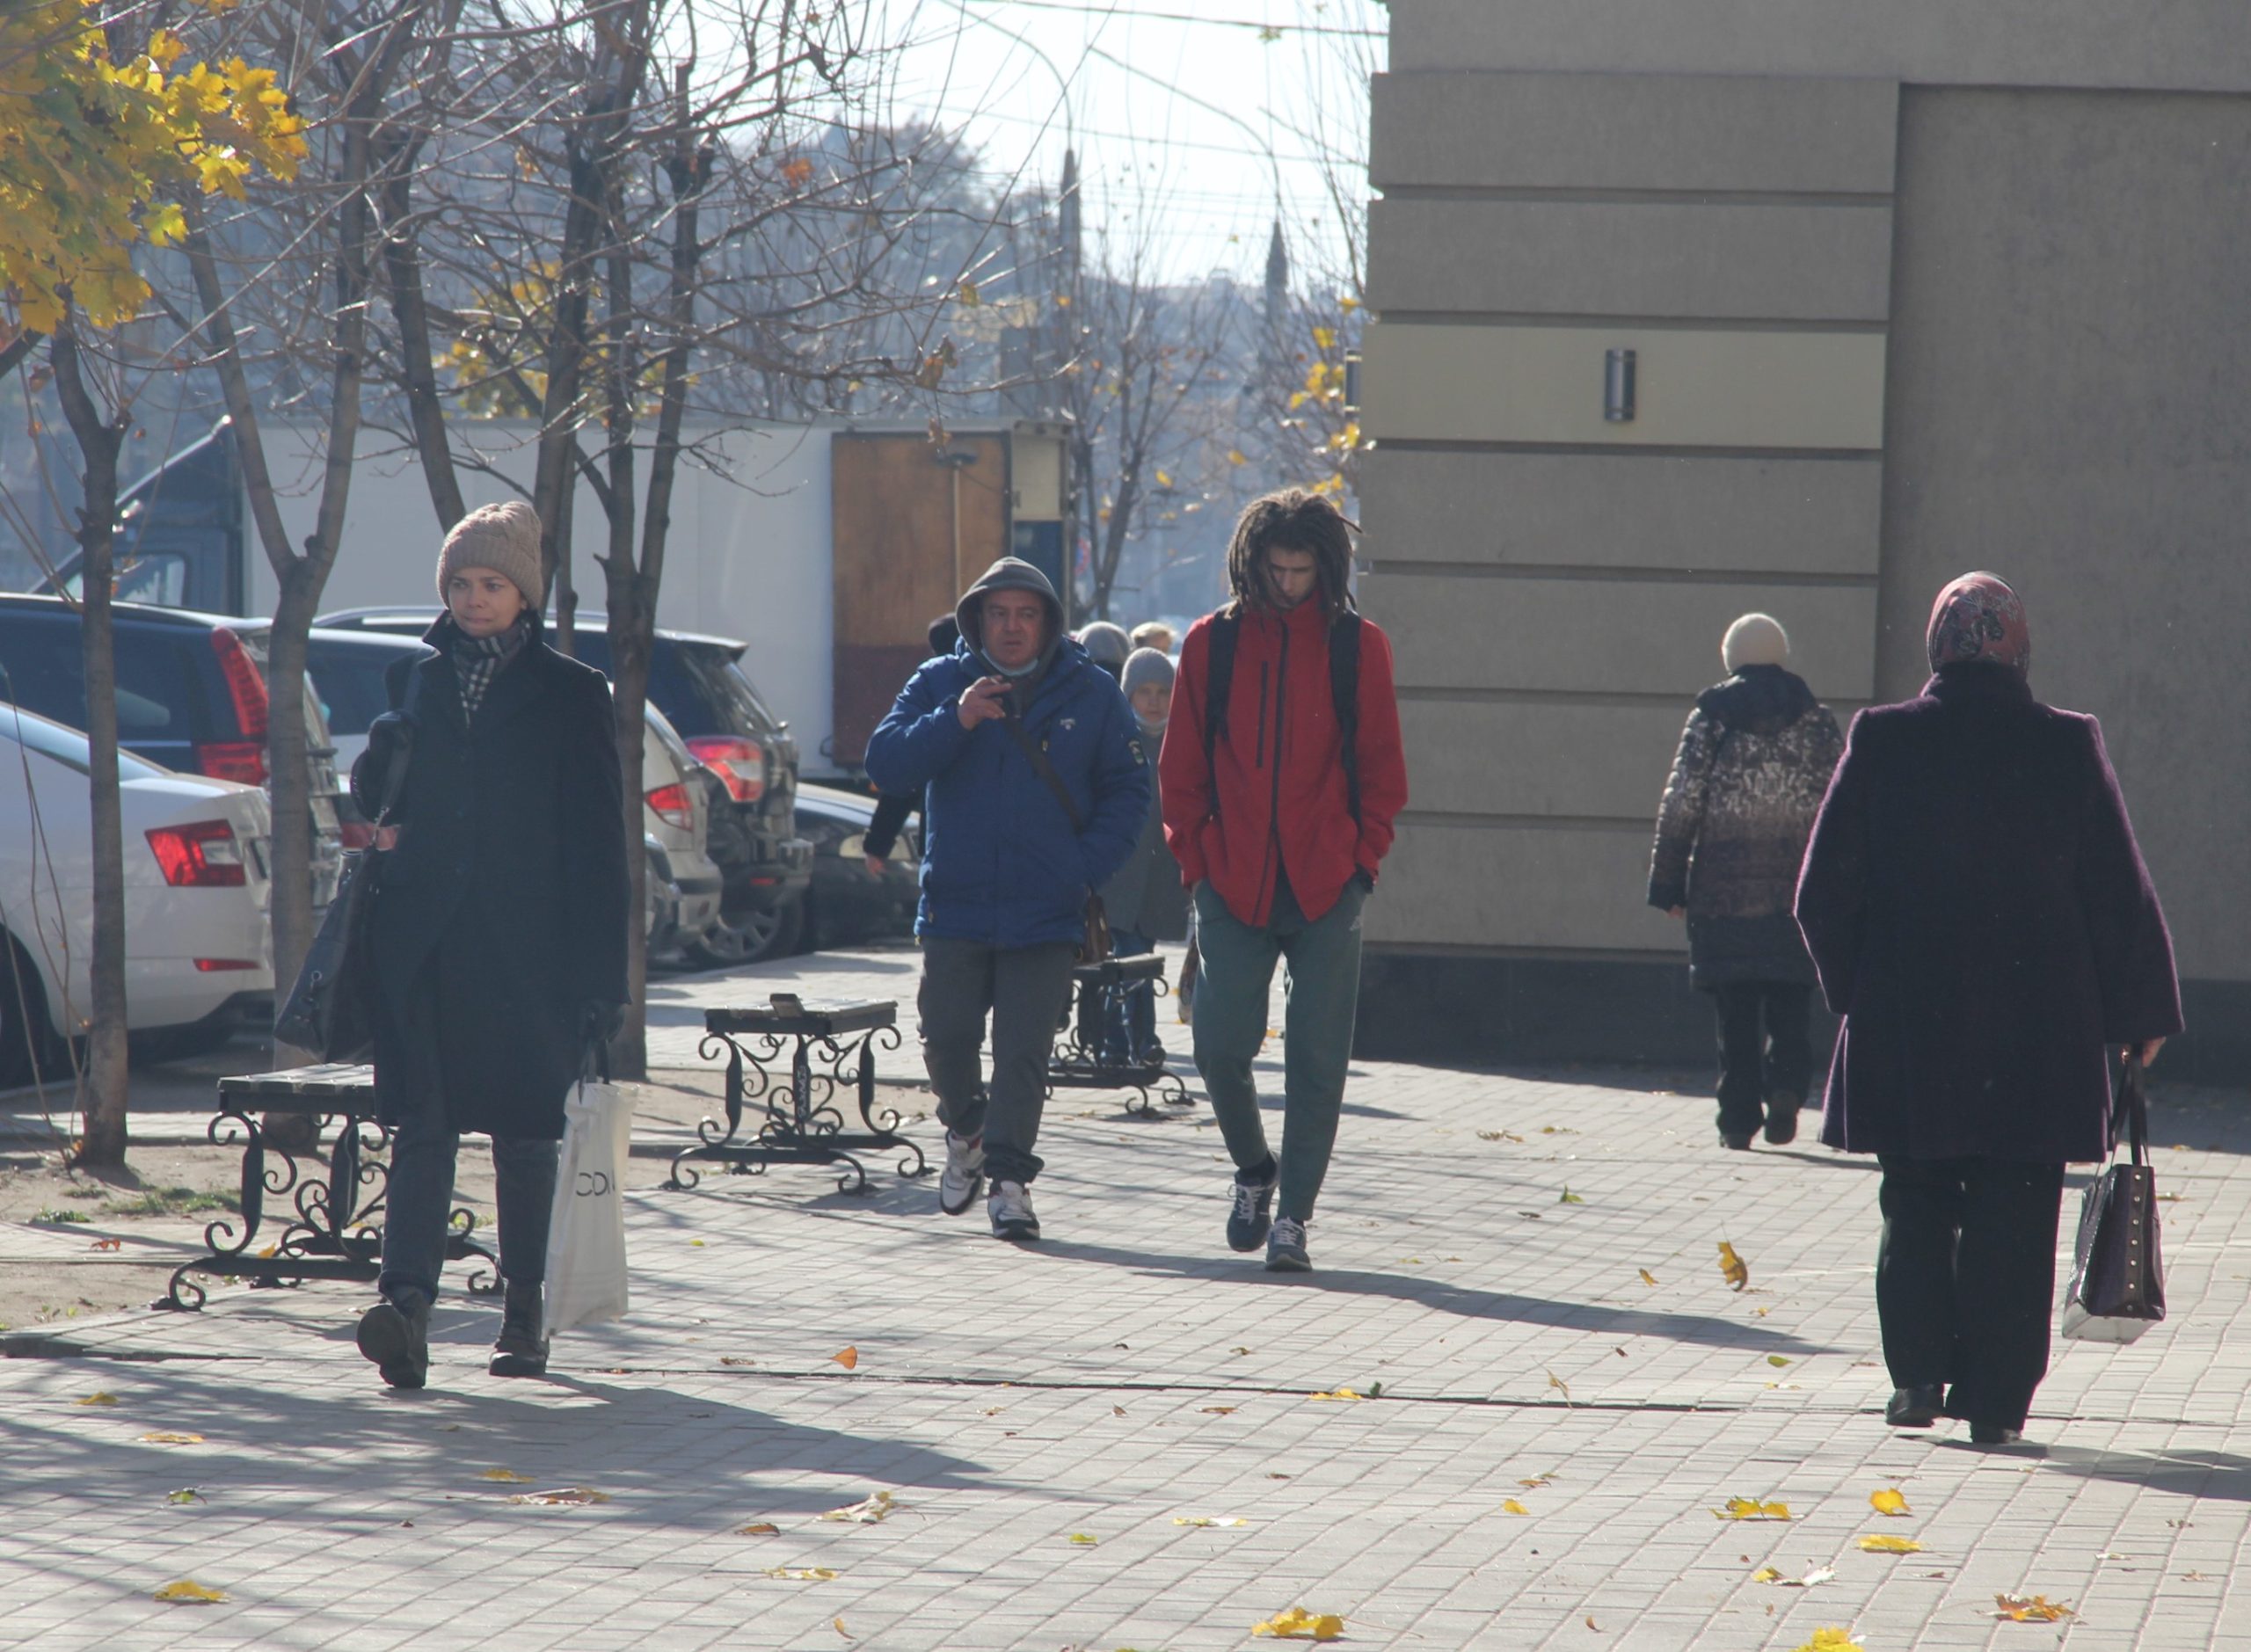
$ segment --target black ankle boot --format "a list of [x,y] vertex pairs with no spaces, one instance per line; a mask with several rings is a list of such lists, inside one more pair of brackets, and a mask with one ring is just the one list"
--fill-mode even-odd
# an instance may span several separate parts
[[1888,1425],[1895,1428],[1915,1429],[1928,1427],[1943,1411],[1943,1390],[1941,1384],[1896,1388],[1886,1408],[1885,1419]]
[[375,1364],[384,1382],[394,1388],[419,1389],[426,1384],[429,1361],[427,1341],[430,1304],[416,1292],[401,1292],[397,1297],[382,1299],[362,1314],[356,1334],[357,1345],[365,1357]]
[[502,1326],[488,1365],[488,1374],[497,1377],[523,1377],[544,1375],[548,1361],[548,1343],[543,1328],[543,1289],[542,1282],[521,1283],[511,1279],[506,1283]]

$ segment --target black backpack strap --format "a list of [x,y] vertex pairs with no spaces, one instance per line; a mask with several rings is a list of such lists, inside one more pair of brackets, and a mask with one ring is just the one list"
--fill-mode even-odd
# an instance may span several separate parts
[[[1207,773],[1213,771],[1216,746],[1226,728],[1228,704],[1242,623],[1240,613],[1231,609],[1222,609],[1213,615],[1207,634],[1206,677],[1202,733]],[[1213,788],[1214,814],[1217,809],[1217,787]]]
[[1357,825],[1361,819],[1360,786],[1357,745],[1362,621],[1357,610],[1347,608],[1335,619],[1329,638],[1329,662],[1332,703],[1340,731],[1340,757],[1346,782],[1350,813]]

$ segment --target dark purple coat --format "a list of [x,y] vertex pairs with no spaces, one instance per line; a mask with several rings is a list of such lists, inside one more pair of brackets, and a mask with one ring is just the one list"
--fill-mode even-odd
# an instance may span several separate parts
[[1830,1074],[1822,1140],[1835,1147],[1925,1159],[1973,1155],[2045,1163],[2100,1160],[2108,1152],[2110,1093],[2105,1047],[2175,1034],[2182,1026],[2170,939],[2094,718],[2040,705],[2016,672],[1989,664],[1949,666],[1913,701],[1859,713],[1808,847],[1796,909],[1830,1007],[1845,1019]]

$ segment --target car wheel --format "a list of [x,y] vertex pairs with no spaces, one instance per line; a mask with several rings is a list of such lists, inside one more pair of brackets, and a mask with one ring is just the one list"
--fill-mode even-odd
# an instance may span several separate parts
[[46,1025],[44,990],[28,959],[4,932],[0,932],[0,1088],[30,1083],[35,1075],[35,1066],[47,1067],[50,1064],[34,1058],[46,1056],[53,1041]]
[[689,957],[703,967],[729,967],[793,954],[804,924],[805,903],[801,897],[771,911],[735,915],[722,914],[687,950]]

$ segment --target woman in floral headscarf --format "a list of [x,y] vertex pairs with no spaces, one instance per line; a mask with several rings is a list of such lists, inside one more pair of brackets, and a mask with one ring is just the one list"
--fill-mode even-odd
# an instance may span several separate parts
[[2094,718],[2042,705],[2029,687],[2029,634],[2021,598],[1995,575],[1972,572],[1939,593],[1926,635],[1933,676],[1915,700],[1860,712],[1808,847],[1796,909],[1830,1007],[1845,1019],[1829,1079],[1823,1139],[1830,1146],[1876,1154],[1883,1173],[1876,1301],[1894,1391],[1886,1419],[1897,1427],[1925,1427],[1941,1415],[1966,1419],[1978,1444],[2016,1439],[2048,1359],[2053,1264],[2064,1164],[2104,1158],[2110,1145],[2109,1052],[2120,1045],[2146,1060],[2182,1025],[2170,940]]

